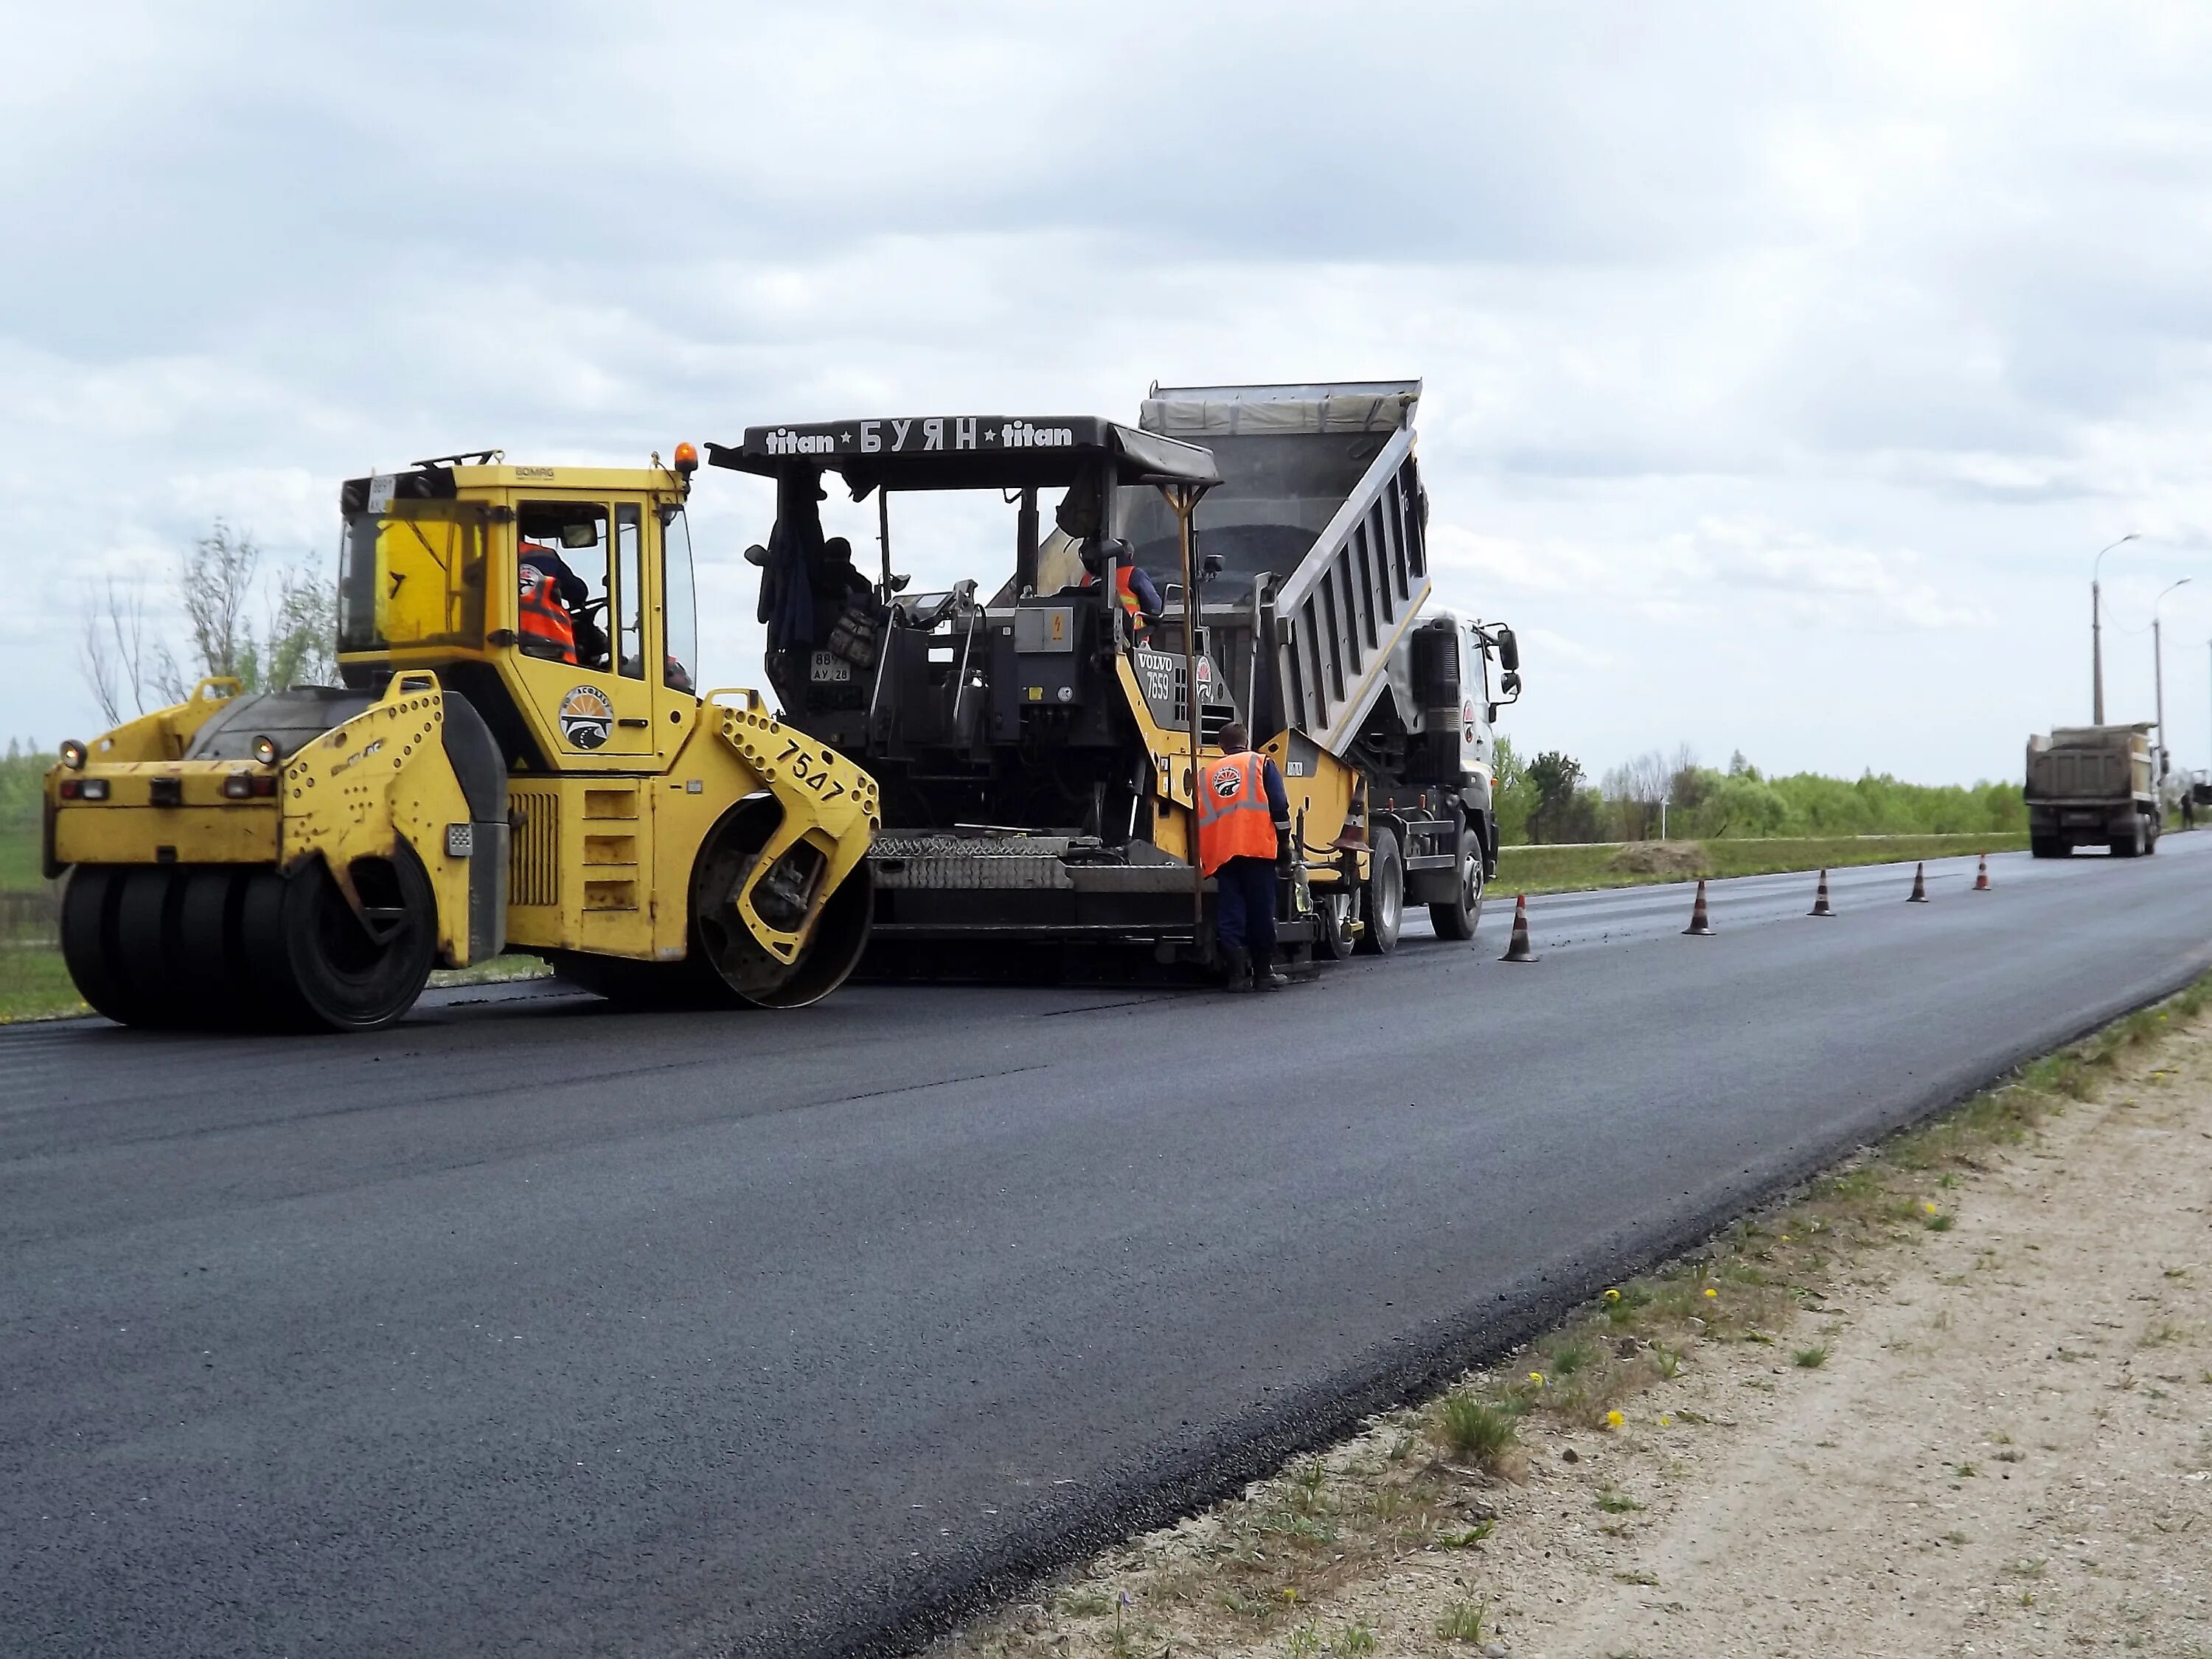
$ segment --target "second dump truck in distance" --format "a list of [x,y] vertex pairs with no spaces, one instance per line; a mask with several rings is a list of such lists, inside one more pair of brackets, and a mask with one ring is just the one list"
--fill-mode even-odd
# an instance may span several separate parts
[[2103,846],[2114,856],[2132,857],[2155,853],[2161,824],[2151,722],[2055,729],[2051,734],[2031,736],[2027,746],[2025,791],[2033,855],[2038,858],[2064,857],[2079,846]]

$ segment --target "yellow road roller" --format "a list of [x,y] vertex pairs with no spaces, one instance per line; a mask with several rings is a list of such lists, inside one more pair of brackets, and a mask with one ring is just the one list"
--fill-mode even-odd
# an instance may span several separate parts
[[498,451],[445,457],[343,483],[337,643],[341,684],[245,695],[235,680],[204,679],[186,701],[63,750],[45,785],[44,853],[48,876],[64,876],[61,935],[69,970],[88,1003],[127,1025],[362,1030],[387,1025],[411,1007],[434,966],[464,967],[513,950],[537,953],[582,987],[617,1000],[656,1006],[803,1006],[842,984],[866,945],[873,903],[866,856],[880,819],[878,789],[866,772],[778,718],[753,690],[696,690],[696,615],[685,506],[696,457],[683,444],[667,464],[623,469],[507,465]]

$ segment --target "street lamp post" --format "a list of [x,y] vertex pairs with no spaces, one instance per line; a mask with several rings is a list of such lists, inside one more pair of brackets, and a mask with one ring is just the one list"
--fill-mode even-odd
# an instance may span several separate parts
[[2102,557],[2118,546],[2137,538],[2137,532],[2131,532],[2100,550],[2093,563],[2093,724],[2102,725],[2105,720],[2101,647],[2100,590],[2100,575]]
[[2162,591],[2154,602],[2152,628],[2154,639],[2155,714],[2158,733],[2156,780],[2162,784],[2168,770],[2170,754],[2163,714],[2162,658],[2159,609],[2165,599],[2181,586],[2187,585],[2191,578],[2184,576]]

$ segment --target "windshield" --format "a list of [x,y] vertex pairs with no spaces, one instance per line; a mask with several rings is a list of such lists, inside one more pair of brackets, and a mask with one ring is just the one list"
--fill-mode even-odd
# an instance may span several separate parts
[[484,635],[485,562],[484,510],[477,503],[394,499],[377,511],[348,514],[339,580],[339,650],[351,653],[415,646],[482,647]]

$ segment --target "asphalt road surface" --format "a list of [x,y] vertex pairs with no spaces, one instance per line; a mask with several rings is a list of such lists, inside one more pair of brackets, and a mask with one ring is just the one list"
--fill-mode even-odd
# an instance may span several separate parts
[[629,1016],[543,992],[440,995],[402,1029],[357,1040],[180,1039],[83,1023],[0,1032],[0,1651],[13,1655],[810,1653],[893,1642],[1023,1571],[1222,1487],[1508,1339],[1620,1269],[1683,1243],[1754,1195],[2212,966],[2212,836],[2172,837],[2153,860],[1991,860],[1996,891],[1971,893],[1972,861],[1931,866],[1931,904],[1905,904],[1909,869],[1839,872],[1834,921],[1808,920],[1809,877],[1715,884],[1715,939],[1685,939],[1688,893],[1677,886],[1537,901],[1538,965],[1500,965],[1508,915],[1494,902],[1474,948],[1421,939],[1276,995],[864,987],[798,1015]]

